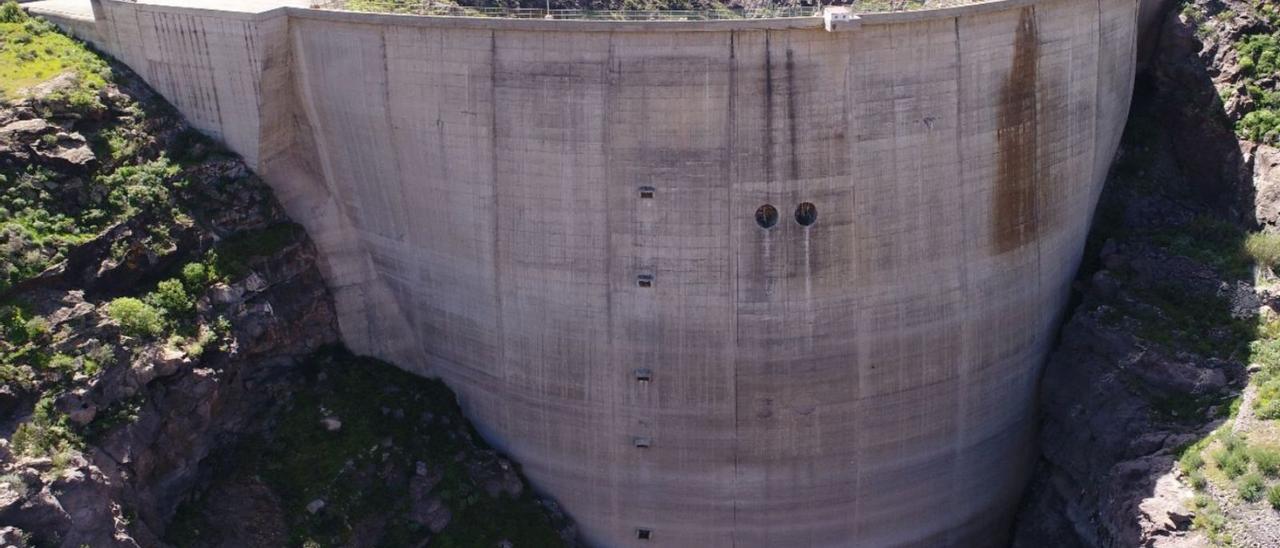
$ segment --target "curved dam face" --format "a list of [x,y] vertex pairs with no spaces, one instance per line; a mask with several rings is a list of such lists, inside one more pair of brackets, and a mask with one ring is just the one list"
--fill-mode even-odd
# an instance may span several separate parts
[[134,68],[203,129],[221,138],[256,167],[321,248],[349,347],[446,380],[485,437],[517,459],[537,485],[563,503],[592,544],[683,546],[990,545],[1002,542],[1029,466],[1034,393],[1128,109],[1137,41],[1138,0],[1007,0],[943,10],[867,15],[844,31],[826,32],[819,18],[754,21],[632,23],[429,18],[294,9],[224,12],[101,0],[92,23],[63,21]]

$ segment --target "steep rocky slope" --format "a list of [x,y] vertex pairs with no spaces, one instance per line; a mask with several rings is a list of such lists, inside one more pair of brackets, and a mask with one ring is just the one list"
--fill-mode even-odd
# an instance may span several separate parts
[[332,303],[315,264],[315,250],[304,233],[287,219],[267,188],[235,157],[186,127],[176,113],[125,69],[108,63],[40,21],[28,18],[12,3],[0,8],[0,286],[0,546],[414,546],[545,546],[573,544],[573,529],[552,503],[535,498],[515,465],[486,447],[460,413],[452,393],[439,382],[412,377],[384,364],[347,355],[339,346]]
[[1142,76],[1122,148],[1102,200],[1078,289],[1079,305],[1065,327],[1042,381],[1041,461],[1018,522],[1015,546],[1123,546],[1280,545],[1280,399],[1280,353],[1280,294],[1275,285],[1280,239],[1275,233],[1280,197],[1276,148],[1280,94],[1277,83],[1279,14],[1275,3],[1231,0],[1192,0],[1168,15],[1147,74]]

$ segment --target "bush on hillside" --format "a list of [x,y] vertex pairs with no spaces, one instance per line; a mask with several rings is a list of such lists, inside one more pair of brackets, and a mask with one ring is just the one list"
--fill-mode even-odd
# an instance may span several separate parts
[[1266,233],[1255,233],[1248,236],[1245,242],[1245,249],[1248,255],[1254,259],[1258,265],[1273,268],[1280,265],[1280,234]]
[[108,304],[107,313],[114,320],[120,323],[125,332],[131,335],[143,337],[155,337],[162,333],[164,324],[162,314],[154,307],[138,299],[130,297],[122,297],[114,300]]
[[15,2],[11,0],[0,4],[0,23],[20,23],[27,19],[26,12]]

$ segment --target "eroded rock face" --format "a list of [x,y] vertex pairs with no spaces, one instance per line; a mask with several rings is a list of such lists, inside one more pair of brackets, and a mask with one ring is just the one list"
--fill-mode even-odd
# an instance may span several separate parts
[[[43,323],[37,344],[27,346],[26,355],[44,356],[32,362],[10,356],[5,364],[30,375],[7,380],[0,401],[0,434],[12,440],[18,425],[34,423],[36,401],[49,401],[54,415],[66,418],[66,428],[82,441],[47,455],[31,448],[0,451],[0,522],[8,526],[6,541],[15,545],[30,541],[42,546],[156,546],[176,505],[199,476],[201,461],[228,437],[252,427],[252,415],[272,403],[276,395],[254,391],[255,380],[337,340],[331,301],[315,265],[315,251],[301,232],[272,249],[243,256],[243,270],[230,275],[226,285],[240,289],[212,299],[193,286],[191,296],[207,305],[192,313],[191,325],[222,332],[187,336],[185,341],[125,334],[107,309],[112,296],[144,293],[158,280],[175,274],[174,265],[195,261],[218,240],[288,222],[263,186],[232,156],[196,160],[183,171],[186,187],[165,206],[183,211],[181,218],[161,216],[143,206],[119,225],[136,229],[109,227],[36,277],[2,292],[5,303],[18,302]],[[0,120],[14,120],[0,127],[0,170],[15,183],[28,165],[44,171],[37,184],[53,195],[50,201],[71,208],[102,203],[86,179],[118,169],[133,159],[116,158],[101,166],[84,135],[122,126],[115,121],[54,110],[51,119],[35,117],[44,95],[37,93],[26,102],[0,110]],[[140,157],[168,149],[182,129],[182,121],[151,111],[153,128],[125,126],[143,132],[156,130]],[[112,89],[113,101],[145,106],[154,97],[126,95]],[[159,246],[153,240],[158,227],[173,226],[179,236]],[[204,222],[193,201],[217,215],[217,223]],[[74,82],[63,77],[45,86],[52,92]]]
[[[1044,416],[1040,438],[1042,457],[1029,500],[1020,517],[1016,546],[1038,546],[1067,532],[1083,546],[1131,546],[1160,544],[1160,539],[1186,537],[1190,523],[1189,490],[1177,488],[1175,464],[1178,450],[1204,436],[1225,415],[1226,406],[1196,405],[1200,401],[1220,403],[1244,378],[1244,364],[1200,354],[1179,346],[1145,338],[1148,321],[1162,325],[1163,320],[1144,318],[1141,313],[1165,314],[1148,306],[1149,292],[1162,291],[1166,280],[1198,280],[1199,269],[1179,270],[1180,261],[1142,241],[1120,248],[1166,268],[1163,280],[1123,271],[1120,286],[1106,297],[1093,286],[1086,291],[1083,303],[1063,330],[1061,345],[1052,357],[1042,381],[1041,404]],[[1209,300],[1230,296],[1229,285],[1215,289],[1180,283],[1175,289]]]

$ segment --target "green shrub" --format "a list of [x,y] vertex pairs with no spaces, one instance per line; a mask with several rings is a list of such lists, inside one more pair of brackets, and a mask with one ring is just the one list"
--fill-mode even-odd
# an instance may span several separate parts
[[1217,505],[1210,503],[1201,511],[1196,513],[1192,526],[1198,530],[1204,531],[1211,540],[1223,540],[1226,535],[1226,517]]
[[182,270],[182,278],[185,284],[193,293],[201,290],[209,285],[211,281],[209,269],[204,264],[197,262],[193,262],[184,266]]
[[1259,473],[1249,473],[1240,478],[1237,484],[1237,492],[1242,499],[1248,502],[1254,502],[1261,499],[1264,493],[1266,486],[1264,479]]
[[1280,234],[1266,233],[1255,233],[1249,235],[1245,242],[1245,249],[1249,256],[1253,258],[1258,265],[1273,268],[1280,264]]
[[1280,419],[1280,376],[1260,380],[1255,403],[1256,414],[1261,418],[1265,420],[1269,420]]
[[1247,113],[1237,124],[1237,131],[1243,138],[1260,143],[1275,143],[1280,137],[1280,113],[1269,109],[1257,110]]
[[195,359],[199,359],[203,354],[208,345],[218,337],[211,327],[201,326],[198,331],[195,337],[189,339],[177,336],[169,341],[171,347],[182,349],[186,354]]
[[147,300],[149,304],[162,309],[171,316],[182,316],[194,310],[194,302],[187,292],[181,281],[174,279],[159,282],[156,289],[148,295]]
[[1269,488],[1266,495],[1268,502],[1273,509],[1280,510],[1280,485],[1274,485]]
[[0,340],[13,345],[20,345],[28,341],[29,337],[27,312],[20,306],[10,304],[0,305]]
[[79,361],[74,357],[64,354],[59,353],[51,357],[47,365],[51,369],[66,372],[71,372],[77,370],[79,367]]
[[1203,490],[1207,485],[1207,480],[1201,471],[1197,470],[1188,475],[1188,480],[1193,489],[1198,490]]
[[122,297],[114,300],[108,304],[107,314],[114,320],[120,323],[126,333],[136,336],[154,337],[159,335],[163,330],[164,324],[161,312],[150,305],[138,299],[130,297]]
[[50,333],[50,327],[47,321],[43,317],[35,316],[26,321],[24,325],[27,340],[37,340],[42,339]]
[[1239,67],[1244,74],[1249,75],[1253,75],[1256,70],[1256,64],[1251,57],[1242,57],[1239,62]]
[[80,440],[72,431],[66,416],[56,412],[54,396],[49,395],[38,401],[34,409],[30,420],[18,426],[11,438],[11,446],[14,453],[26,456],[52,456],[66,452],[78,446]]
[[16,2],[9,0],[0,5],[0,23],[20,23],[27,19],[26,13]]
[[1248,471],[1249,462],[1247,453],[1241,447],[1237,446],[1226,445],[1214,452],[1214,459],[1218,466],[1227,477],[1231,479],[1235,479]]
[[1240,65],[1242,69],[1246,67],[1246,59],[1248,66],[1247,74],[1271,75],[1280,70],[1280,64],[1277,64],[1277,53],[1280,53],[1280,43],[1275,35],[1265,34],[1259,34],[1244,37],[1237,47],[1240,57]]
[[1186,451],[1179,460],[1180,467],[1183,473],[1189,475],[1198,470],[1203,466],[1204,462],[1203,458],[1198,447],[1193,447]]
[[144,164],[122,166],[109,174],[98,178],[99,183],[110,189],[108,200],[117,211],[129,212],[155,210],[169,207],[170,195],[168,188],[175,180],[180,171],[179,167],[170,163],[165,157]]
[[1192,499],[1192,506],[1196,509],[1200,509],[1207,508],[1210,504],[1212,500],[1208,495],[1201,493],[1195,495]]
[[84,373],[91,376],[96,374],[104,368],[112,366],[116,359],[114,351],[112,346],[103,344],[96,347],[88,351],[85,357],[84,364]]
[[1280,477],[1280,448],[1259,446],[1251,448],[1250,455],[1259,472],[1268,477]]

